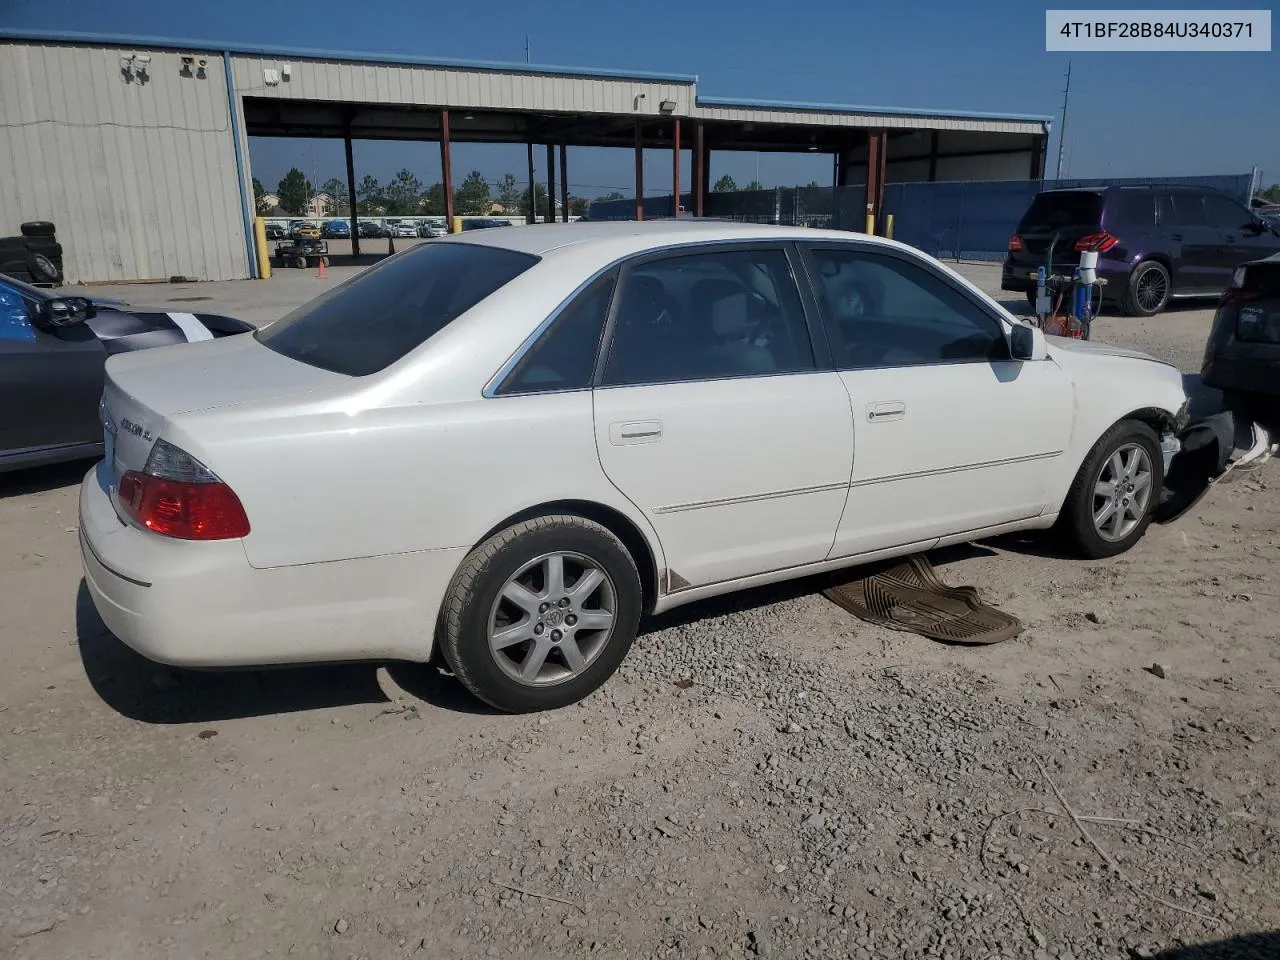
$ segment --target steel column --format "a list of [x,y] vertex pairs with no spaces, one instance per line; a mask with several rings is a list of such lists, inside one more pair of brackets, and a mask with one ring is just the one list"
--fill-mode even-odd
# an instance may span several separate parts
[[532,139],[527,144],[528,190],[528,208],[526,213],[528,225],[536,223],[536,201],[535,178],[534,151]]
[[1046,137],[1042,134],[1033,137],[1031,161],[1030,166],[1030,178],[1038,180],[1043,179],[1044,171]]
[[440,111],[441,134],[440,139],[440,144],[442,175],[446,224],[446,230],[451,233],[454,229],[455,217],[454,198],[452,188],[450,134],[450,111],[446,108]]
[[643,200],[644,190],[643,149],[642,128],[641,123],[637,120],[635,128],[635,186],[636,208],[636,220],[641,222],[644,218],[644,209]]
[[701,218],[704,214],[704,200],[707,159],[705,155],[704,123],[699,120],[694,126],[693,170],[692,174],[694,182],[694,216]]
[[870,133],[868,141],[868,164],[865,195],[866,213],[879,219],[883,205],[885,168],[886,168],[886,134],[883,130]]
[[567,144],[562,141],[559,147],[560,181],[560,192],[562,212],[561,217],[562,222],[569,222],[570,217],[569,192],[567,166]]
[[673,200],[672,213],[673,217],[679,217],[681,202],[681,127],[679,118],[673,118]]
[[547,209],[544,223],[553,223],[555,219],[555,200],[556,194],[555,177],[555,149],[553,144],[547,142],[546,147],[547,169]]
[[348,191],[349,212],[351,227],[351,241],[352,257],[360,257],[360,244],[357,199],[352,140],[349,129],[344,138],[344,145]]
[[233,141],[236,170],[241,205],[242,225],[244,231],[245,247],[249,277],[255,279],[259,277],[255,239],[256,200],[253,196],[246,161],[245,152],[242,148],[240,116],[243,100],[239,97],[234,84],[230,53],[223,51],[225,78],[229,102],[229,125]]
[[938,159],[939,147],[939,131],[935,130],[931,134],[928,180],[932,182],[936,181]]

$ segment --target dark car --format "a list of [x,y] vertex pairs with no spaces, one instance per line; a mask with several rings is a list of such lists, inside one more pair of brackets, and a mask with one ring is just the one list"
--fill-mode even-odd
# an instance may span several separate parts
[[365,221],[359,221],[358,225],[359,237],[364,238],[379,238],[389,236],[384,228],[379,224],[375,222]]
[[326,221],[322,229],[322,237],[329,239],[346,239],[351,237],[351,228],[348,221],[335,219]]
[[1069,273],[1078,264],[1082,251],[1098,251],[1098,276],[1105,280],[1101,296],[1131,315],[1150,316],[1162,310],[1172,298],[1218,296],[1227,288],[1236,266],[1280,251],[1280,232],[1229,195],[1204,188],[1161,185],[1146,185],[1045,191],[1037,195],[1009,241],[1001,289],[1025,292],[1030,300],[1034,298],[1036,268],[1045,264],[1054,273]]
[[266,240],[281,240],[286,239],[287,234],[283,226],[277,223],[269,222],[264,227]]
[[1205,384],[1223,391],[1225,404],[1235,415],[1260,423],[1273,433],[1280,432],[1280,254],[1245,264],[1236,269],[1231,285],[1220,300],[1205,350],[1202,377]]
[[471,218],[463,221],[462,226],[463,231],[502,227],[507,227],[511,225],[508,220],[495,218]]
[[0,275],[0,411],[0,473],[14,469],[103,455],[103,428],[98,413],[106,360],[113,354],[172,344],[230,336],[254,329],[241,320],[215,315],[136,311],[117,301],[61,296]]

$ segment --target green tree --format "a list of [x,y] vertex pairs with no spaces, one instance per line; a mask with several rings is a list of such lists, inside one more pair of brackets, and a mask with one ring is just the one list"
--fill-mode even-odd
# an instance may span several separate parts
[[1280,183],[1275,183],[1266,188],[1261,190],[1256,194],[1257,198],[1261,199],[1269,203],[1280,203]]
[[498,202],[502,204],[508,213],[524,212],[518,209],[521,201],[521,190],[514,175],[507,173],[498,185]]
[[763,185],[757,180],[753,180],[742,189],[746,191],[760,191],[765,189]]
[[[534,198],[539,216],[547,216],[547,193],[545,185],[539,182],[534,182]],[[519,214],[527,216],[529,209],[529,191],[526,187],[520,194]]]
[[252,185],[255,201],[255,207],[256,213],[260,216],[266,215],[269,210],[269,206],[264,199],[266,191],[261,182],[256,177],[252,177]]
[[461,215],[481,215],[488,214],[491,203],[489,186],[480,171],[474,169],[466,177],[455,193],[456,214]]
[[289,170],[280,181],[277,188],[280,208],[287,214],[297,216],[304,213],[307,201],[311,195],[311,186],[302,172],[295,167]]
[[627,195],[615,190],[602,195],[599,199],[609,201],[627,199]]
[[443,216],[446,211],[444,187],[442,183],[436,182],[426,189],[422,197],[422,213],[431,216]]
[[731,176],[726,174],[720,177],[715,183],[711,192],[734,192],[739,189],[735,181]]
[[422,209],[423,185],[419,178],[407,169],[400,169],[384,191],[384,202],[385,212],[390,215],[401,215],[417,213]]
[[586,198],[570,196],[569,203],[570,215],[576,217],[580,217],[585,215],[589,207],[589,202]]
[[819,183],[815,180],[811,180],[806,186],[807,189],[821,189]]
[[332,197],[334,202],[331,213],[336,216],[346,216],[349,211],[349,199],[346,181],[331,176],[321,187],[321,191]]
[[381,214],[385,209],[385,202],[382,188],[378,180],[371,175],[365,175],[357,186],[357,206],[359,214]]

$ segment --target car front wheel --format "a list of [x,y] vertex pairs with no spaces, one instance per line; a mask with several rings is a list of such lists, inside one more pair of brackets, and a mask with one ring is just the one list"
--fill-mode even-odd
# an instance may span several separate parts
[[502,530],[470,553],[457,572],[443,605],[438,635],[445,661],[459,679],[474,695],[500,710],[517,713],[559,708],[577,702],[601,686],[616,671],[635,638],[644,599],[636,564],[621,541],[602,525],[573,514],[534,518]]
[[1149,426],[1139,421],[1125,420],[1111,428],[1090,451],[1074,480],[1060,515],[1060,523],[1074,550],[1086,558],[1097,559],[1118,555],[1130,549],[1142,537],[1150,523],[1163,488],[1163,461],[1157,436]]

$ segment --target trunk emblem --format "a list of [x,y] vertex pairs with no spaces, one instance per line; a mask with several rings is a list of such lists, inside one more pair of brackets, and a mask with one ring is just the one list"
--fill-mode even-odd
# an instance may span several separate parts
[[151,440],[152,436],[151,432],[135,422],[126,417],[122,417],[120,421],[120,427],[126,432],[136,437],[146,440]]

